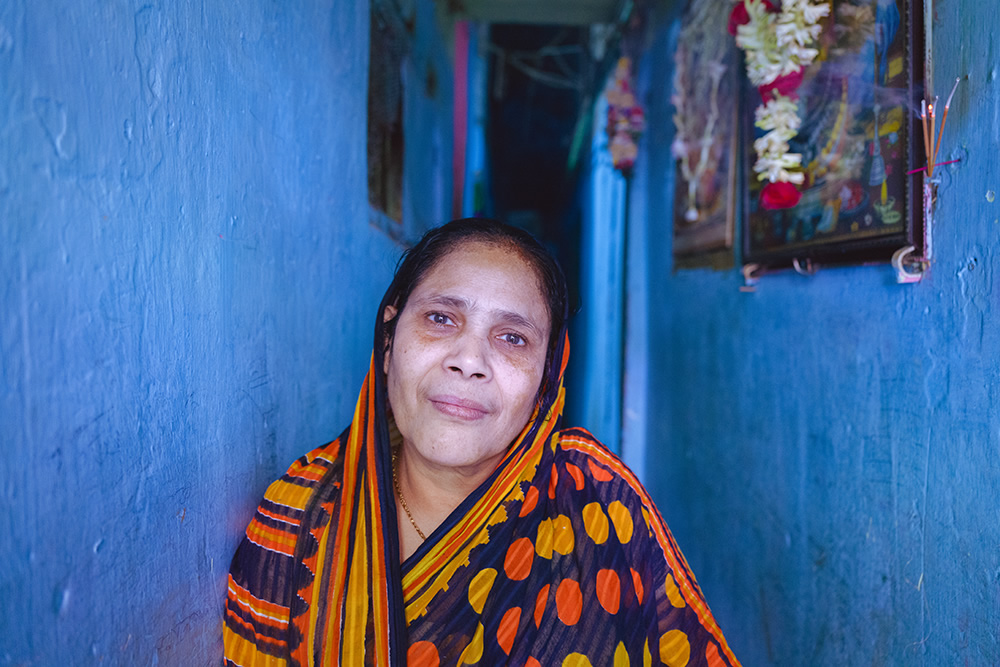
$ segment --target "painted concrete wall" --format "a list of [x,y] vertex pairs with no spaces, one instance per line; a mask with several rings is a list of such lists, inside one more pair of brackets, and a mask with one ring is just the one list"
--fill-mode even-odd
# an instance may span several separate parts
[[[370,324],[400,248],[370,225],[366,191],[365,115],[368,51],[368,4],[335,0],[289,5],[256,1],[164,3],[6,0],[0,4],[0,510],[0,665],[214,665],[221,654],[221,605],[229,559],[263,489],[299,454],[335,436],[348,421],[370,353]],[[437,94],[413,86],[404,103],[417,149],[408,152],[410,208],[426,216],[448,211],[450,154],[448,39],[438,31],[431,0],[416,2],[418,41],[407,67],[422,80],[436,68]],[[437,146],[439,162],[421,162]]]
[[741,294],[739,271],[673,271],[669,232],[673,165],[669,152],[672,135],[668,98],[676,16],[661,22],[640,73],[651,120],[639,164],[646,172],[633,183],[646,208],[629,228],[648,223],[651,314],[649,373],[650,432],[645,475],[733,647],[746,665],[1000,665],[1000,282],[1000,204],[990,193],[1000,190],[1000,85],[997,81],[1000,5],[970,0],[936,3],[935,52],[938,83],[968,74],[953,103],[941,153],[964,161],[945,171],[934,232],[935,259],[929,278],[919,285],[898,286],[888,267],[828,269],[809,279],[792,273],[765,277],[756,294]]

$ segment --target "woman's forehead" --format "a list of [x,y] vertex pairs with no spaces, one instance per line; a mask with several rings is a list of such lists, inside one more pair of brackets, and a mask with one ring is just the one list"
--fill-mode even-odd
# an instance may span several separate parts
[[432,301],[442,304],[471,309],[484,307],[536,321],[539,328],[548,329],[550,324],[549,307],[540,283],[537,270],[516,247],[478,242],[466,242],[454,248],[437,260],[414,288],[409,301],[422,303]]

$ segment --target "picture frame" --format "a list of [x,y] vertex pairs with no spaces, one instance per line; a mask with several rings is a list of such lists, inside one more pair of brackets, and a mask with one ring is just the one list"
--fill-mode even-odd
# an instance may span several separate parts
[[745,83],[741,109],[743,138],[745,193],[741,230],[744,265],[755,264],[763,271],[795,266],[799,271],[820,265],[888,262],[901,247],[914,246],[913,256],[922,258],[926,245],[921,199],[923,166],[921,129],[917,103],[923,78],[923,13],[921,0],[832,0],[832,11],[819,38],[820,57],[805,71],[799,94],[799,113],[803,120],[798,134],[790,143],[793,152],[801,153],[806,181],[800,188],[802,199],[792,208],[767,210],[761,204],[760,194],[764,184],[755,175],[753,140],[763,132],[754,128],[754,110],[762,102],[757,90]]
[[673,250],[675,268],[682,269],[710,265],[721,269],[732,265],[739,188],[737,179],[740,151],[740,134],[739,105],[731,102],[739,98],[742,66],[738,50],[732,40],[716,38],[726,32],[730,9],[728,2],[690,2],[684,15],[676,49],[672,100],[675,110],[674,120],[675,136],[671,151],[674,157]]

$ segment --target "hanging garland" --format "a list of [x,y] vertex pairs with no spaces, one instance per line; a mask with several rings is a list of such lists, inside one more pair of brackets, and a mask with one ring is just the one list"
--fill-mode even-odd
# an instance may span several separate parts
[[729,31],[736,39],[736,43],[745,53],[748,79],[757,87],[763,102],[755,111],[755,125],[766,133],[753,142],[757,158],[753,170],[761,181],[768,181],[761,193],[761,207],[768,209],[791,208],[799,202],[802,193],[797,189],[805,182],[801,154],[792,152],[789,143],[797,134],[802,121],[798,114],[798,96],[796,92],[803,80],[804,71],[819,55],[815,45],[821,29],[818,21],[831,13],[828,2],[813,3],[808,0],[782,0],[780,7],[768,0],[739,0],[730,14]]
[[644,112],[634,93],[631,71],[631,59],[624,56],[619,59],[613,76],[608,83],[605,95],[608,104],[607,111],[607,121],[605,130],[609,139],[608,147],[611,154],[614,167],[627,175],[635,163],[638,152],[637,141],[645,127],[645,117]]

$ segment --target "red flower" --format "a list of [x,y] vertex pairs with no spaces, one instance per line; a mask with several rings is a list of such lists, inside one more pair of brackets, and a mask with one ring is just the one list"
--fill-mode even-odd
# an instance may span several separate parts
[[769,210],[790,208],[796,206],[801,198],[801,194],[792,183],[784,182],[776,182],[774,183],[768,183],[763,189],[761,193],[760,200],[761,207]]
[[[749,15],[746,9],[744,0],[740,0],[733,9],[731,13],[728,25],[728,30],[731,35],[735,36],[737,33],[737,26],[749,23]],[[778,7],[769,0],[763,0],[766,10],[773,13],[779,11]]]
[[766,103],[774,98],[774,92],[781,95],[797,98],[795,91],[799,88],[802,83],[804,73],[802,68],[798,68],[795,72],[779,77],[770,83],[757,87],[762,99]]

